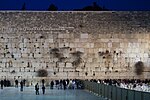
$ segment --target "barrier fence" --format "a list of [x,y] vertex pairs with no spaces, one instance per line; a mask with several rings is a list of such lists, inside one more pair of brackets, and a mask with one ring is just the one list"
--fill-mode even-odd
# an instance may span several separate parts
[[114,86],[102,84],[88,81],[83,81],[84,87],[85,89],[89,90],[89,91],[94,93],[98,95],[104,97],[102,98],[106,98],[110,100],[150,100],[150,93],[148,92],[144,92],[132,90],[121,88]]

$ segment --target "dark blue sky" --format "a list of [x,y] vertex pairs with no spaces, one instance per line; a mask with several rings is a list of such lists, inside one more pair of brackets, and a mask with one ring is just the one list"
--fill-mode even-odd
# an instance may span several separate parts
[[60,10],[69,10],[82,8],[89,5],[92,5],[92,2],[97,2],[101,7],[105,6],[105,8],[112,10],[150,10],[150,0],[0,0],[0,10],[17,10],[21,9],[24,2],[26,3],[26,6],[27,10],[46,10],[51,3],[55,4],[58,8]]

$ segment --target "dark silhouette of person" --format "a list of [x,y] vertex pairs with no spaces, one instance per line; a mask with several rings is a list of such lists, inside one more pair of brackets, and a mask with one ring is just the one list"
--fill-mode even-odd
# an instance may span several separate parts
[[66,88],[66,80],[63,80],[63,85],[65,91]]
[[66,80],[67,84],[68,86],[69,84],[69,79]]
[[21,81],[20,84],[21,88],[20,86],[20,91],[23,91],[23,81]]
[[24,87],[25,86],[26,80],[24,78],[23,83]]
[[75,79],[75,84],[76,82],[77,89],[79,89],[79,81]]
[[45,87],[46,86],[42,85],[42,91],[44,95],[45,93]]
[[11,84],[10,80],[8,80],[8,81],[8,85],[10,88]]
[[64,80],[60,80],[59,84],[60,82],[60,89],[62,89],[63,81]]
[[55,80],[56,86],[56,88],[59,88],[59,80]]
[[50,84],[51,85],[51,89],[53,89],[54,83],[52,80]]
[[39,87],[38,82],[35,86],[36,94],[37,95],[39,95]]
[[15,87],[18,87],[18,80],[15,80]]
[[10,83],[8,79],[6,81],[6,86],[9,87],[10,86],[9,82]]
[[3,89],[4,83],[3,79],[2,81],[1,79],[1,89]]
[[46,80],[42,79],[42,85],[44,85],[45,81]]
[[5,78],[3,82],[5,83],[3,83],[5,88],[7,85],[6,79]]

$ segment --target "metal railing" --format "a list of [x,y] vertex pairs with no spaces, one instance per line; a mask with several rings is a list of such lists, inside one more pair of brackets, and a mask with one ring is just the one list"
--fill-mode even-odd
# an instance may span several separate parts
[[90,90],[89,91],[94,93],[98,95],[104,97],[102,98],[107,98],[109,100],[150,100],[150,93],[148,92],[144,92],[138,91],[127,89],[121,88],[114,86],[102,84],[88,81],[83,81],[84,87],[84,89]]

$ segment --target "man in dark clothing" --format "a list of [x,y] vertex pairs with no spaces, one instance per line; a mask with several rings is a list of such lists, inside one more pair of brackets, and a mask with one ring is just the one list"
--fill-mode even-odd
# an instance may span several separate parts
[[63,80],[63,85],[65,91],[66,88],[66,80]]
[[51,89],[53,89],[54,83],[52,80],[50,84],[51,84]]
[[39,87],[38,82],[35,86],[36,94],[37,95],[39,95]]
[[15,87],[18,87],[18,80],[15,80]]
[[56,88],[60,89],[59,88],[59,80],[55,80],[56,86]]
[[60,85],[60,89],[62,89],[63,81],[61,79],[59,83]]
[[1,89],[3,89],[3,88],[4,83],[2,79],[1,81]]
[[5,88],[7,85],[6,79],[4,79],[3,83]]
[[69,84],[69,79],[66,80],[67,84],[68,86]]
[[45,81],[46,80],[42,79],[42,85],[44,85]]
[[20,83],[21,89],[20,87],[20,91],[23,91],[23,81],[21,81]]
[[26,80],[24,78],[23,83],[24,87],[25,86]]
[[42,89],[43,94],[45,94],[45,86],[43,84]]

